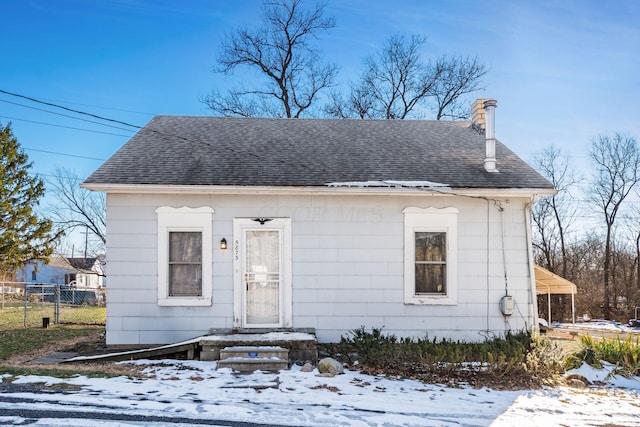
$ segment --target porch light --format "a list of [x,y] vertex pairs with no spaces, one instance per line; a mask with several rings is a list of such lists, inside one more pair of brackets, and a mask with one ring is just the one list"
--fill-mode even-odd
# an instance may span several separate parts
[[225,238],[222,238],[220,242],[220,249],[222,250],[226,250],[227,248],[227,242]]

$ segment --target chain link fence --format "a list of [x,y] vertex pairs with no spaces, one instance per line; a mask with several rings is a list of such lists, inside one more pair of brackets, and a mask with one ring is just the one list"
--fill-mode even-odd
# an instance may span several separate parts
[[15,318],[21,316],[24,327],[47,327],[51,324],[81,324],[104,325],[106,320],[106,292],[104,288],[92,288],[55,284],[42,284],[19,282],[0,282],[1,312],[5,317],[11,317]]

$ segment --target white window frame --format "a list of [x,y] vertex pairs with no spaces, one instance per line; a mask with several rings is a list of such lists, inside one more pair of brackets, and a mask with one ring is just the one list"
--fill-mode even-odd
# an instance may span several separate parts
[[[457,305],[457,231],[458,209],[453,207],[438,208],[432,207],[424,208],[408,207],[403,210],[404,218],[404,303],[412,305]],[[415,232],[446,232],[446,294],[416,294],[415,289]]]
[[[211,306],[213,282],[212,275],[213,232],[212,225],[212,215],[215,211],[210,207],[200,207],[196,208],[184,207],[177,208],[166,206],[155,209],[158,217],[158,288],[157,303],[161,306]],[[202,296],[169,296],[169,232],[202,232]]]

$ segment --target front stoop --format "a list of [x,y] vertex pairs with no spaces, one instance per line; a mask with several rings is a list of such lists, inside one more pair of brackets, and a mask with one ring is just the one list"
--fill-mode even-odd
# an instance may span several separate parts
[[289,349],[273,346],[236,346],[234,347],[226,347],[220,350],[220,359],[217,363],[217,368],[230,368],[235,371],[242,372],[252,372],[257,370],[275,372],[288,369],[289,365],[288,358]]
[[199,338],[199,359],[203,361],[216,361],[221,359],[221,351],[226,347],[245,347],[249,346],[268,347],[279,347],[289,350],[289,363],[303,363],[307,361],[314,363],[317,361],[317,341],[314,334],[303,332],[279,332],[253,333],[248,333],[214,334],[205,336]]

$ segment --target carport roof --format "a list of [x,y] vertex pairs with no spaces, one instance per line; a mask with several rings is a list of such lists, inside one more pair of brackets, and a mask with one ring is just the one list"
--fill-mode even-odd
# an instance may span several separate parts
[[575,284],[535,264],[535,268],[536,294],[573,294],[577,293],[577,288]]

